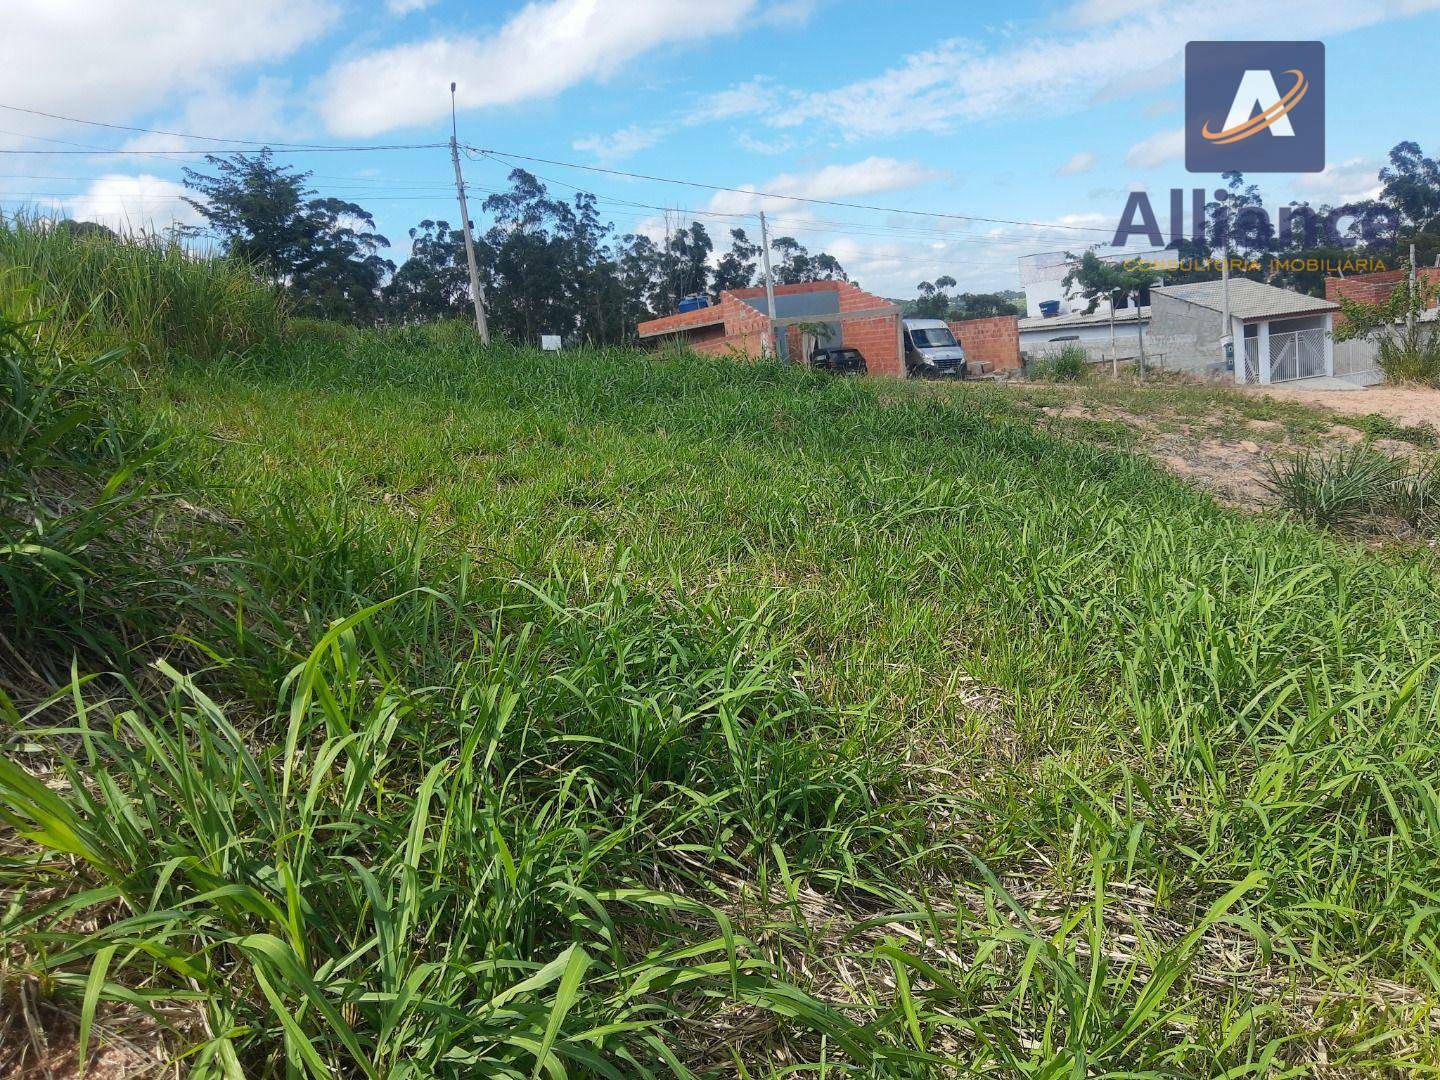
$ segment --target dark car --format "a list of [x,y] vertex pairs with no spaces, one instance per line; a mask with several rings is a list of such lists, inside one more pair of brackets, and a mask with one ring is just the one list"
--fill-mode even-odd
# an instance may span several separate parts
[[811,355],[810,364],[813,369],[830,371],[842,375],[867,375],[868,368],[863,356],[857,349],[841,347],[816,348]]

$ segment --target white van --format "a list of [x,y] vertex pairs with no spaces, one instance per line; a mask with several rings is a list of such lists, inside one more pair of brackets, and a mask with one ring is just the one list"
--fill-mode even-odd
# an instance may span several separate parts
[[966,374],[964,351],[945,322],[937,319],[903,319],[906,370],[907,376],[926,378],[964,378]]

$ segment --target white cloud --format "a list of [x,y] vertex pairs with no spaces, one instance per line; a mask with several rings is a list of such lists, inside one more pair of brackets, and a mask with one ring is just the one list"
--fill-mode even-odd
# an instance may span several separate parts
[[204,224],[201,215],[181,198],[189,192],[179,183],[147,174],[133,175],[107,174],[93,179],[83,195],[55,201],[51,209],[58,216],[102,223],[120,232],[156,231],[175,223],[194,225]]
[[790,152],[794,147],[794,141],[787,137],[767,139],[757,137],[748,131],[742,130],[735,135],[735,145],[748,152],[765,156],[775,156]]
[[803,97],[797,106],[770,121],[782,127],[818,120],[833,124],[845,137],[857,139],[917,131],[948,132],[957,122],[1069,112],[1102,100],[1148,92],[1180,80],[1184,46],[1189,40],[1293,38],[1296,25],[1304,25],[1307,38],[1322,38],[1440,6],[1440,0],[1412,0],[1402,5],[1379,0],[1315,6],[1291,0],[1212,0],[1204,5],[1181,0],[1082,0],[1053,20],[1059,29],[1052,35],[1030,34],[1008,38],[998,48],[956,37],[909,56],[880,75]]
[[1148,169],[1155,168],[1182,158],[1185,150],[1185,139],[1183,127],[1156,134],[1132,146],[1125,156],[1125,165],[1135,168]]
[[[715,193],[708,208],[721,213],[749,213],[779,205],[779,200],[768,200],[757,191],[800,198],[842,200],[888,191],[908,189],[947,177],[948,173],[932,169],[915,162],[874,156],[854,163],[830,165],[813,172],[780,174],[759,185],[745,187],[743,191]],[[782,204],[794,206],[787,198]]]
[[1083,151],[1075,154],[1064,163],[1056,172],[1057,176],[1079,175],[1094,170],[1098,160],[1096,153],[1089,151]]
[[[185,97],[183,108],[170,119],[158,123],[162,127],[182,132],[212,135],[234,140],[255,139],[297,142],[306,133],[289,118],[289,100],[291,85],[287,79],[261,77],[249,88],[240,90],[218,85],[205,88]],[[184,138],[144,132],[126,140],[121,148],[139,154],[159,150],[196,149],[199,144]]]
[[330,131],[343,136],[369,136],[386,130],[438,120],[448,111],[447,83],[457,81],[459,106],[469,109],[510,104],[553,95],[584,80],[612,75],[630,61],[662,45],[691,41],[744,28],[759,0],[733,0],[725,5],[706,0],[533,0],[490,36],[441,36],[371,52],[337,64],[323,77],[318,108]]
[[1342,203],[1379,197],[1382,185],[1378,178],[1381,163],[1356,156],[1338,164],[1328,164],[1322,172],[1296,175],[1290,186],[1298,198],[1315,203]]
[[590,135],[572,141],[572,149],[590,154],[599,160],[606,162],[620,161],[659,143],[667,133],[667,129],[662,125],[647,127],[633,124],[607,135]]
[[[0,7],[0,101],[94,120],[116,121],[173,101],[198,87],[212,87],[235,70],[279,59],[328,30],[339,11],[336,0],[107,0],[6,0]],[[49,134],[59,123],[7,114],[5,127],[23,126],[26,133]]]
[[[646,125],[632,124],[606,135],[592,134],[573,141],[572,148],[589,153],[600,160],[613,163],[656,145],[676,131],[706,123],[746,117],[778,108],[782,96],[773,81],[762,75],[715,93],[708,94],[692,106],[668,118]],[[743,133],[737,141],[745,146]],[[779,152],[772,149],[757,152]]]
[[762,75],[723,90],[707,95],[686,117],[696,122],[732,119],[744,116],[750,116],[780,108],[783,100],[782,93],[772,80]]
[[386,7],[391,14],[402,17],[425,9],[433,5],[436,0],[386,0]]

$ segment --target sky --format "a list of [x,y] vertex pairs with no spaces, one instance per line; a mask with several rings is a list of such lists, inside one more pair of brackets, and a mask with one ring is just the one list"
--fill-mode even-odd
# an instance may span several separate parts
[[[1017,256],[1107,242],[1131,190],[1146,189],[1161,212],[1171,187],[1215,186],[1218,177],[1186,173],[1182,154],[1183,50],[1189,40],[1307,39],[1326,42],[1327,167],[1323,173],[1256,176],[1269,203],[1343,201],[1373,194],[1387,151],[1403,139],[1440,153],[1435,106],[1440,87],[1432,50],[1440,35],[1440,0],[1336,0],[1323,4],[1253,0],[1059,0],[1049,3],[860,2],[856,0],[491,0],[4,0],[0,5],[0,107],[0,152],[0,172],[0,205],[144,229],[199,220],[182,196],[182,167],[202,163],[195,151],[264,142],[365,147],[444,143],[450,135],[449,82],[456,82],[460,141],[494,152],[463,161],[477,224],[487,225],[478,203],[520,165],[541,176],[556,196],[590,190],[618,231],[661,235],[678,221],[703,220],[722,251],[736,226],[756,237],[761,208],[778,234],[835,255],[864,288],[893,297],[914,296],[917,283],[948,273],[967,291],[1017,288]],[[423,218],[459,219],[447,147],[283,154],[284,161],[314,172],[313,187],[370,209],[399,262],[408,252],[407,230]],[[737,189],[729,192],[571,168],[573,164]],[[879,207],[865,210],[760,197],[755,191]],[[211,137],[218,143],[93,125],[97,123]],[[91,122],[87,125],[14,110],[34,110]]]

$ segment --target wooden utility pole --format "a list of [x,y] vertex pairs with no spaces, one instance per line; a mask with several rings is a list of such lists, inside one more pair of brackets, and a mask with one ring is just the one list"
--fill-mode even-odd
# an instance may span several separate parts
[[772,355],[776,352],[775,329],[776,311],[770,255],[770,245],[765,214],[762,210],[759,214],[762,242],[762,256],[765,281],[767,308],[767,332],[764,350],[765,355]]
[[474,312],[476,329],[482,344],[488,346],[490,342],[483,287],[480,281],[474,248],[469,214],[460,162],[455,111],[455,99],[456,83],[452,82],[450,87],[452,98],[452,137],[450,141],[456,183],[462,222],[462,227]]

